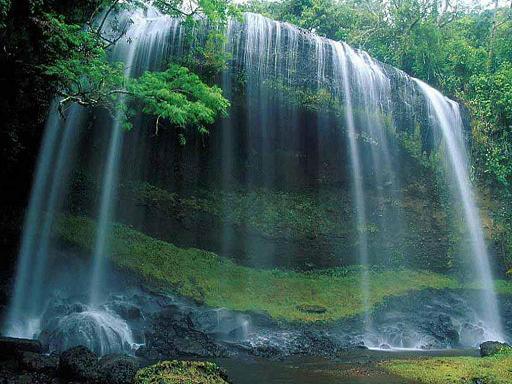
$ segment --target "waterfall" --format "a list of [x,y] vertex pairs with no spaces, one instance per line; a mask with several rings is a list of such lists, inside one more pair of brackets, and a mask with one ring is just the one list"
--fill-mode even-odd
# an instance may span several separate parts
[[474,193],[469,175],[469,162],[466,152],[464,141],[462,120],[459,105],[455,102],[445,97],[438,91],[421,81],[415,80],[428,101],[433,123],[438,126],[441,131],[449,160],[450,171],[454,174],[457,188],[457,197],[462,203],[467,234],[467,241],[469,241],[473,260],[474,270],[481,293],[480,299],[483,307],[482,317],[488,327],[491,339],[504,340],[503,333],[489,260],[479,213],[474,198]]
[[[344,237],[322,245],[339,265],[358,264],[361,268],[360,291],[353,297],[361,299],[364,324],[363,339],[368,346],[379,346],[377,325],[372,322],[372,304],[371,267],[380,262],[381,247],[396,248],[409,229],[398,205],[401,201],[401,168],[396,153],[398,132],[423,129],[422,136],[439,136],[441,143],[434,143],[448,160],[447,185],[453,182],[457,185],[457,199],[461,201],[475,272],[481,287],[482,319],[496,338],[503,338],[493,281],[478,211],[468,172],[468,157],[465,151],[461,114],[458,105],[427,85],[373,59],[366,53],[302,30],[290,24],[273,21],[260,15],[246,13],[243,22],[229,20],[224,48],[229,58],[227,67],[218,80],[233,106],[230,116],[212,128],[210,147],[193,152],[202,140],[190,132],[192,149],[176,150],[169,142],[175,133],[162,133],[163,140],[150,139],[148,121],[138,114],[133,132],[123,132],[121,108],[112,116],[74,106],[67,111],[65,121],[57,112],[58,99],[50,110],[24,226],[14,292],[10,305],[6,333],[14,336],[37,337],[40,331],[38,323],[53,292],[45,285],[57,247],[52,236],[59,214],[68,212],[71,173],[86,163],[98,181],[99,191],[88,215],[97,219],[85,291],[86,305],[82,311],[62,314],[52,324],[52,345],[59,349],[81,341],[103,353],[127,349],[134,341],[127,323],[104,309],[103,301],[109,294],[109,275],[106,262],[110,252],[109,236],[113,222],[123,221],[134,206],[118,209],[119,186],[134,179],[155,181],[164,171],[153,171],[154,163],[162,164],[174,156],[193,165],[185,169],[185,178],[195,179],[191,184],[207,183],[209,176],[219,184],[221,192],[228,194],[244,188],[254,194],[275,190],[284,194],[298,185],[313,189],[312,198],[322,204],[325,179],[351,198],[355,245],[343,253]],[[111,59],[125,63],[125,78],[137,77],[147,70],[162,70],[170,58],[182,57],[191,48],[180,21],[162,15],[152,8],[125,12],[124,17],[131,22],[125,36],[112,48]],[[316,256],[315,252],[307,252],[284,235],[286,245],[279,247],[247,234],[244,222],[238,230],[226,220],[212,237],[197,235],[195,241],[219,241],[220,254],[242,253],[241,260],[250,265],[273,265],[287,251],[307,266]],[[181,187],[169,186],[175,179],[166,165],[162,185],[173,191]],[[83,131],[92,114],[95,118],[92,138],[84,139]],[[194,29],[200,44],[209,27],[205,22]],[[221,201],[221,209],[227,217],[236,197]],[[80,162],[74,156],[84,145],[92,153]],[[313,104],[308,111],[300,105],[302,97]],[[325,98],[334,111],[324,111],[321,104]],[[293,262],[286,260],[282,265],[296,267]],[[421,124],[425,115],[429,121],[428,127]],[[247,236],[245,241],[239,239],[240,232]],[[129,108],[126,98],[120,103]]]
[[[93,267],[90,288],[90,304],[95,305],[100,304],[100,294],[104,289],[103,284],[105,280],[105,261],[108,250],[107,240],[114,211],[116,191],[123,138],[122,125],[124,111],[119,107],[112,123],[111,133],[104,170],[98,214],[96,239],[93,251]],[[134,75],[138,71],[149,69],[149,57],[162,61],[170,28],[176,22],[169,18],[161,15],[152,10],[148,11],[155,13],[148,17],[138,12],[132,15],[133,26],[126,31],[126,35],[121,42],[115,45],[111,60],[125,63],[124,76],[128,78]],[[144,60],[138,66],[134,66],[137,54]],[[125,97],[121,96],[120,104],[125,104]]]
[[[54,225],[70,192],[69,177],[73,165],[80,132],[87,114],[84,108],[73,105],[67,113],[64,119],[59,115],[57,98],[53,103],[50,110],[35,176],[34,184],[25,221],[14,291],[5,326],[5,333],[10,336],[36,338],[41,330],[41,320],[48,297],[52,295],[48,290],[46,279],[49,275],[50,261],[55,250],[52,237]],[[60,335],[65,339],[71,338],[73,345],[84,344],[101,353],[120,351],[131,347],[132,337],[125,321],[98,307],[108,285],[105,261],[109,249],[108,238],[116,201],[116,192],[123,139],[123,120],[124,108],[118,108],[113,118],[106,117],[101,121],[105,125],[110,125],[110,135],[104,161],[99,168],[102,179],[98,209],[97,227],[92,256],[91,279],[86,289],[90,305],[87,311],[67,315],[61,319]],[[178,24],[176,20],[161,15],[152,9],[145,10],[140,9],[133,11],[127,11],[119,17],[126,23],[132,23],[125,36],[114,47],[110,60],[124,63],[126,78],[139,74],[155,64],[149,59],[157,59],[160,70],[167,53],[169,31]],[[60,340],[66,348],[72,346],[68,341]],[[80,330],[71,330],[73,323]],[[125,103],[125,98],[121,97],[120,103]]]
[[347,133],[349,138],[350,154],[352,169],[354,204],[356,211],[356,222],[358,234],[359,251],[359,261],[363,268],[361,282],[361,290],[366,326],[369,324],[370,300],[370,292],[368,270],[368,242],[366,230],[367,223],[365,202],[364,198],[363,177],[359,145],[357,139],[357,135],[353,111],[348,55],[354,51],[348,51],[348,46],[340,44],[333,44],[333,60],[335,60],[333,70],[341,76],[338,80],[338,84],[342,84],[343,95],[346,111]]
[[[369,257],[368,226],[380,222],[380,227],[389,227],[380,236],[382,242],[388,241],[387,237],[403,231],[401,212],[393,203],[401,200],[399,171],[400,167],[391,159],[391,151],[397,147],[389,141],[389,136],[397,133],[399,129],[395,126],[389,126],[395,115],[405,119],[407,126],[422,125],[421,120],[424,113],[422,103],[432,110],[430,128],[434,133],[421,133],[426,137],[434,135],[437,129],[446,143],[448,159],[453,170],[463,208],[479,283],[483,287],[481,300],[484,304],[481,315],[486,325],[488,337],[502,338],[499,314],[483,233],[468,174],[468,161],[462,136],[463,127],[458,105],[423,83],[411,78],[401,71],[384,66],[373,59],[365,52],[353,50],[350,46],[307,33],[289,24],[272,21],[260,15],[245,14],[244,26],[230,26],[228,40],[233,42],[233,63],[236,71],[240,66],[256,75],[249,75],[249,91],[253,92],[262,87],[261,83],[282,79],[292,86],[306,87],[314,90],[329,89],[333,95],[343,102],[344,110],[342,118],[345,124],[351,168],[353,201],[358,238],[358,261],[362,265],[361,294],[363,302],[366,332],[373,333],[370,310],[371,290],[368,268],[374,261]],[[259,105],[254,110],[263,112],[252,126],[259,124],[259,130],[268,130],[267,104],[273,98],[260,90],[256,102],[253,97],[248,97],[248,105]],[[370,182],[369,175],[373,178],[373,187],[377,189],[379,212],[368,212],[366,183]],[[362,149],[362,143],[366,140],[373,143]],[[240,48],[240,34],[246,43]],[[306,61],[311,57],[315,58],[313,65]],[[392,90],[397,88],[401,91],[393,95]],[[386,199],[392,203],[384,206]]]
[[38,163],[32,192],[24,224],[24,228],[18,260],[18,266],[13,295],[7,319],[6,333],[18,337],[33,337],[38,331],[38,318],[43,308],[44,300],[43,293],[45,276],[52,250],[50,244],[53,225],[67,187],[70,162],[73,157],[73,149],[77,139],[77,134],[84,111],[81,107],[73,106],[63,121],[58,110],[58,101],[54,101],[50,110]]

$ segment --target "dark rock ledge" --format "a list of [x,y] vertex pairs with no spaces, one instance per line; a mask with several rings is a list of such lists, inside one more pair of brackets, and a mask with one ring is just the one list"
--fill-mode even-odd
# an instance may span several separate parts
[[78,346],[67,350],[60,354],[54,353],[47,355],[39,341],[31,340],[0,337],[0,384],[11,384],[74,383],[115,384],[131,384],[139,368],[139,362],[136,358],[125,355],[106,355],[100,359],[95,353],[82,346]]

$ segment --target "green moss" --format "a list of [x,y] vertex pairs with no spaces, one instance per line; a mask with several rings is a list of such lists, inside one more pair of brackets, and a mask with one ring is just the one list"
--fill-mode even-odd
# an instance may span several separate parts
[[318,199],[317,194],[305,192],[283,192],[275,191],[271,193],[267,190],[235,191],[199,191],[196,196],[180,196],[149,184],[145,183],[134,186],[126,186],[134,192],[134,197],[142,203],[151,205],[169,213],[182,212],[188,216],[192,215],[196,212],[202,212],[213,215],[235,224],[248,226],[270,237],[295,237],[338,236],[346,233],[351,229],[340,218],[340,214],[352,215],[350,201],[342,194],[329,192],[322,194],[322,199]]
[[276,80],[267,80],[263,83],[268,89],[286,96],[283,100],[293,106],[305,108],[305,110],[322,112],[327,113],[334,113],[340,116],[343,116],[344,105],[335,97],[329,89],[324,88],[316,89],[312,89],[308,87],[287,84],[287,82],[283,80],[278,79]]
[[479,357],[456,357],[398,360],[383,363],[384,368],[393,374],[418,383],[427,384],[462,384],[466,383],[471,384],[478,382],[484,384],[507,384],[512,382],[512,354],[503,353],[490,357],[481,358]]
[[191,384],[225,384],[229,383],[224,373],[216,364],[209,362],[177,361],[164,361],[145,368],[138,371],[133,384],[180,384],[184,383]]
[[495,289],[498,294],[505,295],[512,295],[512,281],[508,280],[496,280],[495,283]]
[[[223,307],[243,311],[264,311],[274,318],[289,321],[332,321],[363,313],[363,301],[360,288],[362,271],[358,269],[333,269],[304,273],[276,270],[260,270],[238,265],[213,253],[195,249],[183,249],[162,241],[157,240],[125,226],[115,224],[111,238],[112,260],[118,266],[133,272],[142,277],[153,288],[168,291],[172,290],[180,294],[214,307]],[[435,273],[402,269],[395,271],[370,271],[371,287],[370,305],[377,305],[390,296],[402,295],[410,291],[431,288],[457,288],[458,284],[454,279]],[[59,221],[58,232],[63,240],[89,250],[93,243],[95,225],[93,221],[82,217],[65,217]],[[325,312],[318,313],[301,311],[304,306],[317,306],[325,308]]]

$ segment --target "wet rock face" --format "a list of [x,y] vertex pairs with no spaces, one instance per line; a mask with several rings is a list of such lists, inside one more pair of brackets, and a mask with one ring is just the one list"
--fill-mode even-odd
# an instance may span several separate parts
[[39,341],[35,340],[26,339],[22,339],[7,337],[0,337],[0,359],[4,359],[9,358],[14,354],[18,352],[24,352],[43,353],[43,346]]
[[429,325],[429,329],[431,334],[438,340],[445,342],[451,346],[459,346],[459,336],[458,332],[453,323],[452,318],[448,315],[441,312],[438,316],[434,317],[433,321]]
[[48,356],[43,354],[43,349],[38,341],[33,340],[10,338],[0,338],[0,383],[12,384],[19,383],[24,383],[28,384],[35,383],[56,383],[56,375],[58,364],[58,357],[53,355]]
[[145,357],[151,360],[166,358],[174,356],[208,357],[217,357],[226,355],[224,348],[205,333],[195,328],[192,319],[191,314],[183,311],[183,309],[175,305],[169,305],[159,313],[155,314],[151,322],[150,329],[145,333],[146,341],[146,345],[137,350],[137,356]]
[[310,305],[304,304],[297,307],[298,310],[305,313],[320,314],[324,313],[328,310],[326,308],[318,305]]
[[53,353],[49,355],[41,352],[26,351],[27,345],[34,345],[29,340],[11,339],[9,345],[14,347],[9,350],[13,353],[7,356],[3,354],[0,358],[0,383],[13,384],[17,383],[32,384],[65,383],[103,384],[131,384],[139,366],[138,359],[125,355],[107,355],[100,359],[95,353],[83,346],[74,347],[60,354]]
[[[293,355],[334,357],[344,350],[363,346],[390,349],[401,347],[428,349],[439,348],[476,346],[483,340],[487,339],[484,326],[474,318],[462,292],[427,290],[389,299],[372,314],[375,334],[364,334],[364,319],[357,317],[329,325],[307,324],[289,324],[276,322],[263,313],[243,313],[221,308],[215,309],[206,307],[182,298],[145,291],[123,296],[114,296],[102,308],[128,324],[136,340],[132,353],[148,362],[180,358],[208,358],[241,355],[251,355],[271,359],[278,359]],[[111,355],[102,359],[98,369],[104,377],[111,373],[110,382],[123,382],[134,370],[132,360]],[[87,307],[79,304],[64,304],[55,304],[54,313],[56,319],[46,319],[44,324],[57,325],[59,319],[88,313]],[[27,354],[26,368],[42,372],[50,371],[53,363]],[[41,344],[33,341],[24,342],[14,341],[18,348],[42,350]],[[87,345],[98,356],[110,353],[110,347],[96,350]],[[512,307],[512,302],[502,301],[504,308]],[[61,341],[65,339],[55,332],[51,336]],[[0,340],[0,344],[11,345],[13,341]],[[51,340],[44,332],[40,339],[46,341]],[[116,374],[113,366],[114,362],[118,364]],[[312,306],[306,310],[321,310]],[[143,344],[139,349],[135,350],[137,344]],[[60,348],[65,349],[62,343]]]
[[30,371],[46,373],[51,375],[56,374],[58,368],[59,362],[59,357],[55,354],[47,355],[34,352],[25,352],[20,353],[19,359],[20,365],[24,368]]
[[508,352],[512,352],[512,346],[509,345],[505,343],[503,343],[496,341],[487,341],[481,344],[480,345],[480,354],[482,357],[491,356],[499,353]]
[[[375,333],[372,346],[378,347],[382,343],[388,344],[392,347],[403,347],[425,349],[478,347],[481,342],[492,337],[492,330],[487,329],[485,324],[477,315],[478,311],[472,307],[471,297],[476,292],[466,291],[438,290],[423,290],[398,297],[390,298],[373,312],[373,321],[375,328]],[[503,309],[512,308],[512,303],[501,300]],[[512,331],[506,327],[506,332]]]

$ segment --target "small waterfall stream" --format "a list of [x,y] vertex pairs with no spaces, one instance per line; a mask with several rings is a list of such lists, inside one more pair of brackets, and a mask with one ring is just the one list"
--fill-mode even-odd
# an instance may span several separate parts
[[[90,288],[90,305],[98,305],[100,301],[100,295],[104,290],[106,254],[109,252],[107,240],[112,222],[116,193],[116,186],[119,182],[118,177],[123,138],[123,110],[119,108],[112,122],[111,135],[107,152],[107,158],[104,164],[103,178],[98,213],[96,238],[93,253],[93,267]],[[170,18],[156,14],[147,16],[137,13],[132,15],[133,27],[128,29],[125,37],[115,46],[112,55],[112,61],[123,62],[125,67],[125,77],[130,79],[137,71],[141,72],[149,68],[149,58],[154,57],[158,58],[162,49],[162,42],[167,40],[170,27],[173,22]],[[143,62],[137,66],[134,66],[138,55],[143,58]],[[120,103],[124,104],[126,96],[121,96]]]
[[[47,298],[44,278],[48,273],[50,254],[56,250],[52,246],[52,231],[70,187],[68,177],[81,130],[87,113],[80,106],[72,106],[64,121],[57,110],[58,99],[50,111],[26,221],[14,293],[8,317],[6,334],[19,337],[35,337],[40,331],[40,320]],[[109,249],[108,239],[116,202],[116,192],[123,139],[123,117],[124,111],[121,107],[109,122],[111,134],[108,142],[105,159],[100,168],[102,179],[98,209],[97,229],[92,255],[92,265],[88,287],[89,307],[84,311],[67,315],[59,319],[57,328],[58,333],[49,344],[56,348],[55,339],[63,339],[57,343],[60,350],[80,342],[102,354],[130,349],[134,341],[126,322],[100,307],[108,282],[105,263]],[[148,69],[152,63],[149,58],[162,58],[169,31],[176,21],[150,10],[147,15],[143,10],[137,10],[132,13],[121,15],[126,21],[134,24],[126,31],[126,36],[115,45],[110,59],[124,64],[127,78]]]
[[[392,137],[398,130],[394,123],[399,111],[407,111],[403,117],[409,127],[419,125],[417,118],[428,109],[431,129],[440,135],[451,177],[446,183],[455,182],[463,210],[467,236],[471,244],[474,272],[481,287],[482,319],[488,329],[486,336],[504,339],[482,227],[468,171],[468,158],[465,152],[462,120],[458,105],[424,83],[410,78],[401,71],[382,65],[363,52],[355,50],[344,43],[336,42],[308,33],[289,24],[273,21],[259,15],[247,13],[242,23],[232,20],[228,23],[225,48],[230,57],[228,67],[221,76],[220,84],[234,105],[238,103],[236,90],[243,82],[246,108],[233,108],[232,117],[224,120],[214,129],[221,129],[219,146],[221,185],[227,189],[238,176],[247,189],[280,187],[293,177],[308,179],[320,174],[325,163],[334,159],[340,169],[348,168],[354,224],[357,235],[356,261],[361,267],[360,291],[355,297],[361,299],[364,309],[364,339],[368,345],[378,347],[370,338],[375,331],[371,313],[372,293],[369,269],[378,262],[378,256],[370,248],[369,231],[374,225],[382,229],[378,237],[382,243],[393,237],[399,243],[406,226],[395,203],[400,200],[400,166],[392,155],[398,148]],[[38,337],[41,328],[37,325],[53,292],[44,286],[56,248],[52,236],[58,215],[66,211],[66,203],[70,190],[70,174],[77,165],[75,154],[90,112],[73,105],[62,120],[58,113],[56,100],[50,111],[24,227],[15,285],[5,332],[13,336]],[[105,150],[96,171],[99,184],[98,198],[94,207],[97,226],[85,296],[87,305],[82,312],[63,315],[54,325],[64,344],[54,343],[57,350],[77,342],[78,334],[86,334],[82,342],[103,353],[129,349],[134,339],[126,323],[102,306],[110,284],[106,261],[110,252],[109,235],[112,225],[121,214],[116,210],[119,184],[134,177],[123,164],[125,157],[131,166],[148,156],[125,148],[148,150],[148,143],[133,134],[126,140],[122,126],[121,109],[114,118],[96,114],[107,134],[90,140]],[[112,60],[124,62],[126,78],[135,77],[147,70],[161,70],[171,56],[181,56],[188,48],[181,23],[150,9],[136,10],[125,16],[131,23],[125,39],[121,39],[113,49]],[[334,114],[305,112],[287,101],[293,89],[307,90],[315,95],[327,95],[338,111]],[[271,260],[278,259],[280,250],[271,245],[252,242],[242,245],[246,253]],[[226,224],[221,227],[221,249],[226,252],[232,249],[237,236],[232,227]],[[315,148],[309,157],[297,156],[283,160],[280,153],[291,147],[297,154],[305,147]],[[244,134],[237,131],[240,121],[247,127]],[[224,200],[222,208],[226,213],[233,208]],[[377,204],[371,202],[370,190],[375,190]],[[334,257],[341,257],[337,244],[332,250]],[[146,128],[139,118],[135,131]],[[333,173],[343,181],[344,170]],[[294,248],[299,258],[304,250]],[[98,342],[99,334],[107,336]],[[315,196],[321,202],[322,193]]]
[[478,209],[474,199],[474,193],[469,175],[469,163],[462,133],[463,127],[459,104],[448,99],[439,92],[423,82],[416,80],[428,100],[431,111],[431,118],[434,124],[438,125],[443,137],[449,159],[449,164],[452,172],[455,176],[458,194],[458,198],[462,204],[467,230],[467,240],[470,244],[471,253],[473,258],[474,273],[476,274],[482,292],[480,297],[484,310],[481,315],[489,328],[491,337],[500,340],[504,339],[503,333],[489,260],[488,254]]
[[7,322],[8,329],[6,333],[21,337],[33,337],[37,329],[38,319],[43,308],[45,299],[43,285],[48,266],[48,260],[52,251],[50,244],[54,221],[63,201],[68,181],[70,161],[73,157],[73,147],[77,140],[78,128],[83,118],[84,109],[74,105],[66,115],[66,119],[62,120],[58,110],[58,100],[52,104],[46,126],[41,153],[39,157],[33,189],[25,221],[19,257],[15,287]]
[[359,260],[363,268],[361,282],[361,292],[365,314],[365,327],[369,327],[370,304],[369,306],[370,292],[368,269],[369,264],[368,255],[368,241],[366,229],[367,225],[367,217],[364,196],[363,175],[359,145],[357,138],[356,127],[353,110],[349,61],[349,53],[354,53],[349,47],[344,44],[332,44],[334,65],[333,72],[342,75],[337,80],[337,84],[342,84],[343,97],[346,110],[347,133],[349,138],[350,150],[350,156],[352,168],[354,203],[357,218],[356,222],[359,239]]

